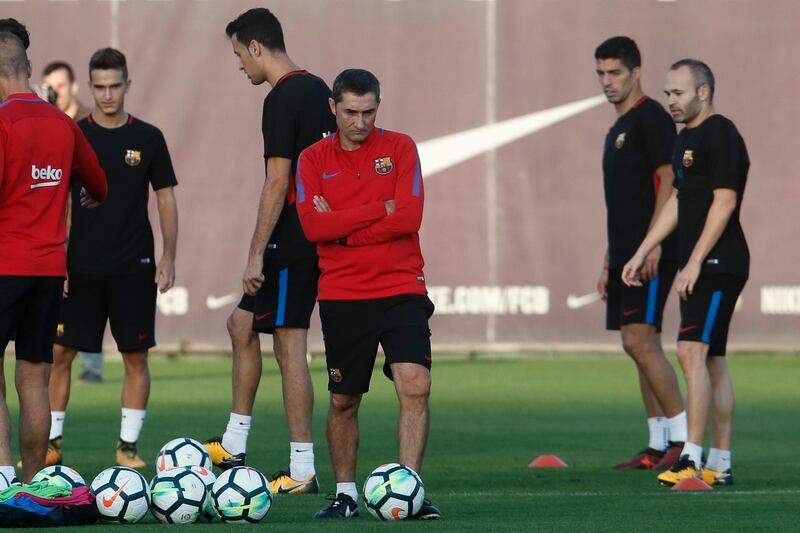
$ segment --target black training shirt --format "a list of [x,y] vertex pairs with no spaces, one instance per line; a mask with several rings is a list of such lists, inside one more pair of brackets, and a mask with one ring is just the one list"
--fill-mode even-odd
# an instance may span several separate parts
[[97,124],[90,116],[77,122],[97,154],[101,165],[108,177],[108,196],[100,206],[94,209],[80,207],[80,175],[72,188],[72,210],[70,236],[68,250],[68,272],[96,274],[120,274],[155,268],[153,235],[148,216],[149,184],[155,190],[178,185],[164,137],[159,129],[130,115],[123,127],[106,128]]
[[704,228],[709,210],[713,200],[713,190],[720,188],[734,189],[737,194],[737,203],[724,231],[702,264],[702,273],[727,273],[747,278],[749,274],[749,251],[739,219],[740,209],[749,167],[749,158],[744,141],[733,123],[722,115],[713,115],[696,127],[683,129],[677,138],[672,163],[676,175],[674,185],[678,192],[678,213],[679,259],[681,268],[686,264]]
[[[655,206],[659,179],[655,174],[656,168],[670,163],[675,136],[675,126],[669,115],[660,104],[645,95],[629,110],[618,118],[605,137],[603,160],[604,187],[607,210],[607,221],[609,264],[610,268],[621,268],[630,260],[647,234]],[[662,260],[676,260],[677,252],[675,238],[671,235],[662,244]]]
[[264,143],[264,157],[283,157],[291,160],[291,174],[286,203],[283,208],[269,241],[269,247],[275,247],[278,253],[296,256],[316,256],[316,244],[308,241],[303,233],[294,204],[296,197],[295,177],[298,158],[303,150],[336,130],[335,119],[331,111],[328,100],[332,93],[323,80],[302,70],[288,73],[280,79],[266,97],[264,102],[262,124]]

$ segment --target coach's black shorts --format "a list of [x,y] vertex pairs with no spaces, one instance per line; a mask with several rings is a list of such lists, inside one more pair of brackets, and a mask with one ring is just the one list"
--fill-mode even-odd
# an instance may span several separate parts
[[119,351],[124,353],[145,350],[156,345],[155,335],[156,295],[157,286],[154,280],[155,270],[150,269],[140,272],[106,275],[71,273],[68,279],[68,295],[63,301],[60,322],[57,329],[56,344],[88,352],[101,352],[106,321],[110,322],[111,331]]
[[368,391],[379,343],[383,348],[385,355],[384,374],[391,379],[390,363],[407,362],[419,364],[430,369],[432,360],[428,320],[434,311],[434,305],[426,295],[407,294],[384,298],[365,300],[330,300],[320,301],[320,311],[329,377],[328,391],[340,394],[361,394]]
[[630,287],[621,282],[621,269],[610,269],[607,288],[607,303],[606,330],[620,330],[622,326],[629,324],[648,324],[654,326],[659,333],[661,332],[663,311],[677,271],[677,263],[670,261],[660,261],[658,268],[658,273],[656,277],[644,283],[642,287]]
[[11,339],[15,340],[16,359],[35,363],[52,363],[53,345],[58,317],[64,278],[49,276],[18,276],[0,275],[0,358]]
[[263,272],[266,279],[255,296],[244,294],[238,306],[241,309],[253,313],[253,330],[262,333],[272,333],[274,329],[279,327],[308,329],[316,300],[319,275],[317,256],[295,257],[287,257],[268,251],[265,257]]
[[701,274],[697,281],[689,298],[680,302],[681,319],[678,340],[702,342],[709,345],[709,356],[725,356],[730,323],[739,296],[746,283],[746,279],[728,274]]

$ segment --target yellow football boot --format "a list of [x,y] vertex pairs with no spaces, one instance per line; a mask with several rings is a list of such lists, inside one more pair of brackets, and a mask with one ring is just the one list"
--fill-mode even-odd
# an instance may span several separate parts
[[672,486],[686,479],[700,477],[700,472],[693,461],[689,459],[689,455],[682,455],[674,466],[670,469],[660,474],[657,479],[662,484]]
[[314,494],[318,493],[320,488],[316,475],[312,474],[303,480],[299,480],[293,479],[288,471],[280,471],[273,475],[272,479],[269,483],[273,495],[282,494]]
[[118,443],[116,451],[116,461],[117,465],[132,468],[142,468],[146,466],[146,464],[138,455],[137,447],[136,443],[128,443],[120,440]]
[[215,437],[205,441],[204,446],[211,458],[213,464],[224,471],[237,466],[246,466],[246,454],[242,453],[234,455],[229,452],[222,446],[221,437]]

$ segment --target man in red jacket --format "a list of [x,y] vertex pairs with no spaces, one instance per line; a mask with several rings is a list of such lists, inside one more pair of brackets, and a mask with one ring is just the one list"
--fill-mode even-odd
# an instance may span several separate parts
[[[297,172],[297,208],[305,236],[317,245],[321,273],[318,294],[329,376],[330,406],[328,418],[328,439],[337,486],[333,504],[317,513],[315,518],[346,518],[358,515],[355,478],[358,442],[358,411],[362,395],[367,392],[379,343],[385,352],[384,372],[394,383],[400,403],[398,430],[399,462],[420,472],[428,435],[431,354],[429,320],[434,306],[427,296],[418,232],[422,221],[423,201],[422,175],[415,142],[405,135],[374,127],[380,99],[380,84],[372,73],[357,68],[343,71],[334,81],[330,106],[336,118],[337,132],[307,148],[301,155]],[[441,512],[427,501],[413,516],[419,519],[441,519]]]
[[[4,352],[9,341],[14,337],[17,363],[15,381],[20,403],[20,448],[24,465],[23,480],[27,482],[43,467],[50,422],[48,391],[48,379],[64,278],[66,273],[65,210],[72,174],[79,174],[87,192],[81,196],[82,207],[96,207],[106,194],[106,178],[94,152],[81,132],[69,117],[34,94],[28,85],[31,69],[22,41],[12,33],[0,31],[0,177],[0,352]],[[0,473],[12,482],[16,477],[10,451],[10,417],[5,399],[3,367],[0,360]]]

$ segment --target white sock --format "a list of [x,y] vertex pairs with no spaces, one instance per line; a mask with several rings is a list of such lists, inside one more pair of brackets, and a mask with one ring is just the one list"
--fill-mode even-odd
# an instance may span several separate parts
[[146,414],[146,410],[142,409],[123,408],[121,410],[121,421],[120,440],[129,443],[134,443],[138,441],[142,429]]
[[648,447],[660,451],[666,450],[668,437],[669,426],[666,417],[648,417],[649,441]]
[[688,455],[690,460],[694,462],[695,465],[698,469],[702,467],[702,458],[703,446],[695,444],[687,441],[684,445],[683,449],[680,455]]
[[687,438],[687,416],[685,410],[675,416],[667,419],[669,430],[669,439],[673,442],[686,442]]
[[222,446],[229,452],[234,455],[246,452],[247,440],[251,426],[252,416],[241,415],[231,412],[228,424],[222,438]]
[[307,479],[310,476],[315,474],[313,443],[290,442],[290,476],[294,479],[299,481]]
[[62,437],[65,420],[66,411],[51,411],[51,425],[49,437],[49,440],[52,440],[58,437]]
[[0,472],[6,479],[10,484],[16,476],[16,474],[14,466],[0,466]]
[[723,472],[731,468],[731,450],[723,450],[715,448],[710,448],[708,458],[706,462],[706,467],[714,471]]
[[351,497],[356,503],[358,499],[358,493],[357,488],[355,482],[348,482],[340,483],[336,482],[336,495],[343,493]]

